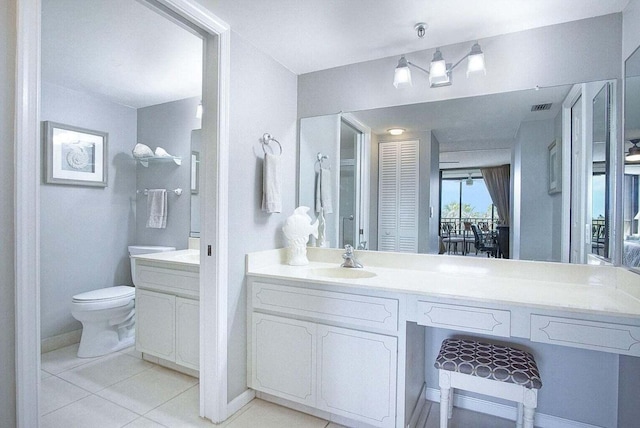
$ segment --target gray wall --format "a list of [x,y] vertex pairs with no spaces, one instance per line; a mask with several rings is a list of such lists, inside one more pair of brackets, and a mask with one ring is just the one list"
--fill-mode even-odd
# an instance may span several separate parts
[[[638,406],[638,397],[640,397],[640,358],[635,357],[620,356],[619,366],[620,366],[619,376],[620,380],[618,392],[619,406],[618,421],[620,427],[635,426],[640,418],[640,406]],[[623,13],[622,61],[626,60],[640,45],[640,27],[637,22],[640,22],[640,0],[630,0]]]
[[[413,88],[398,90],[392,85],[393,75],[400,54],[391,57],[300,75],[299,79],[298,116],[305,117],[347,111],[352,111],[503,92],[532,88],[536,86],[550,86],[620,77],[621,14],[614,14],[478,40],[485,54],[487,66],[487,76],[464,77],[464,69],[455,69],[454,74],[454,85],[430,90],[425,74],[413,72]],[[472,42],[441,47],[445,59],[452,61],[462,57],[469,51]],[[407,54],[407,59],[423,66],[427,66],[433,53],[433,49]]]
[[47,184],[41,186],[41,337],[46,338],[81,328],[81,324],[71,316],[70,305],[73,295],[82,292],[120,284],[131,284],[127,246],[133,241],[135,234],[135,166],[130,153],[136,139],[136,110],[96,98],[90,95],[42,82],[41,117],[43,121],[52,121],[108,133],[108,186],[104,188]]
[[[168,206],[166,229],[157,229],[147,228],[147,198],[142,194],[137,195],[135,244],[173,246],[179,249],[187,248],[190,229],[190,171],[191,137],[192,130],[200,128],[201,120],[194,116],[201,98],[196,97],[138,109],[137,114],[137,142],[145,144],[153,150],[162,146],[169,154],[182,157],[182,165],[178,166],[173,162],[154,162],[145,167],[140,164],[136,166],[137,190],[164,188],[168,190],[167,200]],[[176,188],[183,188],[182,196],[177,196],[171,191]],[[136,144],[132,142],[128,151]]]
[[14,333],[15,323],[14,300],[15,296],[14,257],[14,199],[15,195],[14,176],[14,137],[15,39],[16,29],[15,2],[11,1],[0,8],[0,180],[3,184],[0,189],[0,272],[3,276],[0,286],[0,342],[0,426],[15,426],[15,337]]
[[[297,77],[270,57],[259,51],[233,32],[231,41],[230,136],[229,252],[228,319],[229,340],[228,355],[228,399],[232,400],[247,389],[246,374],[246,308],[245,253],[282,247],[286,245],[281,229],[286,218],[292,214],[296,201],[296,174],[297,152],[296,115]],[[281,162],[282,170],[282,214],[269,214],[261,211],[262,185],[262,161],[263,153],[259,140],[266,131],[281,143],[283,150]]]
[[553,199],[548,193],[548,147],[554,139],[554,124],[553,120],[522,122],[514,143],[520,147],[521,162],[520,187],[514,190],[521,194],[520,205],[520,259],[526,260],[553,261],[552,249],[554,240],[559,240],[559,236],[553,236]]

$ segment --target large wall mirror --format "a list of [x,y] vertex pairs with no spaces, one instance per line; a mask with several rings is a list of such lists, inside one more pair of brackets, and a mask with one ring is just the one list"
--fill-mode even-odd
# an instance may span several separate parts
[[624,164],[622,209],[623,221],[623,232],[624,240],[623,245],[622,264],[635,270],[640,270],[640,232],[639,228],[640,216],[640,149],[636,148],[640,141],[640,47],[625,61],[625,71],[624,142]]
[[[479,240],[491,236],[497,241],[500,230],[506,230],[503,256],[531,260],[585,263],[591,258],[609,259],[613,245],[610,238],[611,168],[609,164],[612,141],[616,141],[615,128],[610,125],[616,116],[615,88],[616,80],[574,84],[304,118],[300,120],[298,203],[317,210],[320,167],[329,175],[332,212],[324,213],[327,235],[325,246],[340,247],[347,243],[362,249],[483,256],[495,254],[481,249]],[[510,200],[500,209],[483,176],[490,167],[506,167]],[[572,234],[568,231],[573,222],[581,232]],[[402,135],[391,135],[388,130],[402,128]],[[454,235],[463,240],[443,239]],[[574,257],[569,256],[573,248],[577,249]],[[580,176],[563,179],[572,173]]]

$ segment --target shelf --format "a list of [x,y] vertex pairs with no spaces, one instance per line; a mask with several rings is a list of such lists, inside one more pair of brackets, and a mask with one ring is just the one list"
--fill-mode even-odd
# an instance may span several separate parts
[[133,158],[138,162],[144,167],[148,167],[149,163],[165,162],[169,162],[171,161],[180,166],[182,162],[181,157],[171,156],[152,156],[154,157],[137,158]]

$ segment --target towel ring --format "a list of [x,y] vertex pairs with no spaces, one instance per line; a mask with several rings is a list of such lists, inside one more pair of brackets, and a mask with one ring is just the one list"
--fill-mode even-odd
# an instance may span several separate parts
[[267,153],[265,147],[269,145],[271,141],[274,141],[278,146],[280,150],[280,156],[283,152],[283,150],[281,145],[279,141],[273,138],[269,133],[264,133],[262,139],[262,145],[263,151],[266,155]]
[[[317,155],[317,161],[319,164],[322,169],[324,159],[325,160],[328,160],[328,156],[326,155],[324,155],[320,152],[318,152]],[[330,164],[329,167],[330,169]]]

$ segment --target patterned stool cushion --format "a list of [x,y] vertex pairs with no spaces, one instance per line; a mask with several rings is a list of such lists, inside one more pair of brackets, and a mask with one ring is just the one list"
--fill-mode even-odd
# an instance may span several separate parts
[[445,339],[442,344],[441,349],[434,365],[438,369],[453,371],[474,376],[521,385],[527,388],[540,389],[542,384],[536,362],[530,353],[509,347],[485,343],[464,339]]

